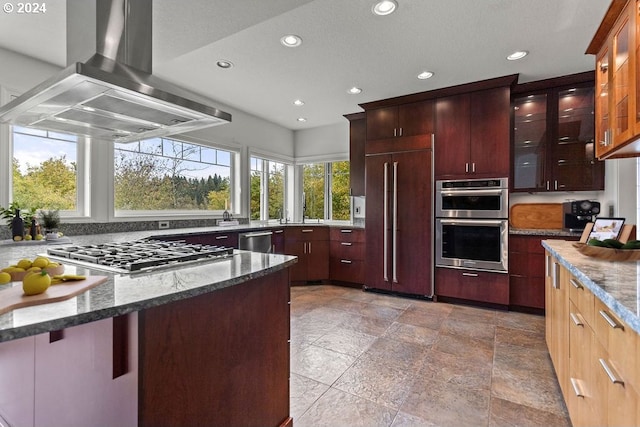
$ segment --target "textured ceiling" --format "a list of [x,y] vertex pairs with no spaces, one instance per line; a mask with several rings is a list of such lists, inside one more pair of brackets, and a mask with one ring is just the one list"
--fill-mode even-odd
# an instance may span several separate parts
[[[593,57],[584,53],[611,0],[398,0],[398,12],[383,18],[370,13],[374,0],[155,0],[153,15],[153,72],[160,77],[210,98],[291,129],[304,129],[343,121],[342,115],[359,111],[361,103],[511,74],[520,73],[520,83],[590,70],[595,66]],[[66,0],[48,0],[46,14],[34,15],[0,14],[0,47],[22,53],[62,67],[66,65]],[[278,40],[290,32],[303,38],[303,45],[295,49],[283,47]],[[510,62],[504,58],[514,50],[526,50],[531,53],[521,61]],[[235,63],[233,69],[223,70],[214,65],[221,58]],[[415,75],[424,70],[434,71],[435,76],[429,80],[419,81]],[[360,95],[349,95],[345,90],[354,85],[364,89]],[[296,99],[305,100],[305,106],[297,107],[291,103]],[[308,118],[306,123],[297,122],[298,117]]]

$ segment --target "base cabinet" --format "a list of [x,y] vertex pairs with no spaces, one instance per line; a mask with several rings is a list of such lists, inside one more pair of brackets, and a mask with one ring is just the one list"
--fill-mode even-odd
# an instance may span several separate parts
[[435,292],[438,297],[447,297],[495,304],[506,305],[509,303],[509,278],[507,274],[444,268],[435,268]]
[[330,280],[360,284],[364,284],[365,280],[365,272],[364,268],[365,260],[365,231],[362,229],[344,228],[330,228]]
[[285,238],[284,244],[285,254],[297,256],[299,261],[291,267],[291,281],[297,282],[302,281],[317,281],[329,279],[329,232],[328,227],[322,226],[293,226],[286,228],[284,232]]
[[640,336],[608,309],[604,303],[600,300],[551,255],[547,253],[546,280],[547,307],[546,316],[546,338],[550,354],[573,426],[637,426],[640,422],[638,407],[639,403],[640,375],[638,356],[640,349]]

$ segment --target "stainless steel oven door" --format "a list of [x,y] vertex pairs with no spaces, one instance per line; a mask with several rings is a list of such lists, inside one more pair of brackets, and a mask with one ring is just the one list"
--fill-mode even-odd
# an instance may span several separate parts
[[435,260],[436,266],[508,273],[508,220],[460,219],[438,218],[436,222],[436,255]]
[[[452,218],[508,218],[508,183],[506,178],[497,180],[490,180],[493,182],[499,182],[501,186],[491,187],[474,188],[470,186],[466,187],[448,188],[445,185],[453,183],[455,181],[436,181],[435,217]],[[458,181],[461,183],[473,183],[473,181]]]

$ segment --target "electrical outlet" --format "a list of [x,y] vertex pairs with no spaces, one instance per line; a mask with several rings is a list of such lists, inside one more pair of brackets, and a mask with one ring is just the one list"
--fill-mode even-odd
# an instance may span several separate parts
[[158,224],[158,228],[161,229],[168,229],[170,228],[169,221],[159,221]]

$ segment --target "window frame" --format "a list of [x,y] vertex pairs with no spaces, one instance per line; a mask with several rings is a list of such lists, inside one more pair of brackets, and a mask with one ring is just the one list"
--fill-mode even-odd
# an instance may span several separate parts
[[307,161],[299,161],[297,165],[299,166],[300,192],[300,200],[298,204],[299,206],[300,218],[304,215],[303,210],[304,176],[303,170],[305,165],[312,165],[323,164],[323,177],[324,181],[323,185],[324,193],[324,203],[323,214],[324,218],[307,218],[313,221],[317,220],[322,221],[350,221],[350,219],[333,219],[333,196],[332,192],[333,176],[333,164],[337,162],[351,162],[348,158],[337,159],[321,160],[317,160],[311,159]]
[[246,198],[247,206],[247,218],[251,221],[258,221],[270,223],[279,222],[280,218],[269,219],[269,206],[268,179],[261,179],[260,215],[259,219],[251,219],[251,176],[253,172],[251,164],[252,157],[262,161],[262,171],[263,177],[269,174],[268,163],[272,162],[279,163],[284,165],[284,173],[283,180],[284,184],[283,195],[284,198],[283,203],[284,210],[281,214],[283,220],[292,220],[295,206],[294,199],[292,196],[295,182],[295,165],[293,159],[288,158],[257,150],[250,150],[247,157],[247,189],[248,189]]

